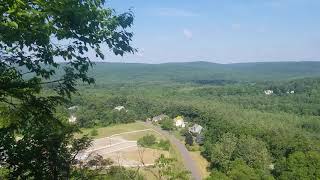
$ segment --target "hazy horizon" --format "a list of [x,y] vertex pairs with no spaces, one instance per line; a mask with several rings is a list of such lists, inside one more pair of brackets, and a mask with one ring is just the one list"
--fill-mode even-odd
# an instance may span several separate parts
[[93,61],[91,62],[100,63],[110,63],[129,64],[151,64],[149,65],[156,64],[162,64],[181,63],[204,63],[221,64],[225,65],[230,64],[237,64],[256,63],[298,63],[309,62],[313,62],[320,63],[320,60],[306,60],[300,61],[288,60],[280,61],[282,60],[276,61],[259,61],[241,62],[224,62],[226,63],[221,62],[209,61],[203,60],[185,61],[169,61],[151,62],[141,62],[127,61],[129,62],[121,61],[110,61],[106,60],[104,61]]

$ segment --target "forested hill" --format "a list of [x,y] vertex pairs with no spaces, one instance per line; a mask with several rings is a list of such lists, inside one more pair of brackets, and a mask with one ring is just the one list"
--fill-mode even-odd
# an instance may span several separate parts
[[136,82],[192,82],[206,84],[223,83],[227,83],[237,81],[260,81],[292,79],[320,76],[320,62],[271,62],[249,63],[221,64],[205,62],[174,63],[154,64],[122,63],[105,63],[99,62],[94,66],[93,75],[97,79],[97,83],[105,84],[106,83],[113,83],[117,82],[122,83],[135,81]]

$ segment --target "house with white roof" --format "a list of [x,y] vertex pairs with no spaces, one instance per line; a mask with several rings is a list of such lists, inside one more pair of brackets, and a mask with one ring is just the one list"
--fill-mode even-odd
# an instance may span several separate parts
[[288,94],[294,94],[296,92],[293,90],[285,92]]
[[157,122],[162,120],[166,118],[168,118],[170,117],[164,114],[162,114],[157,116],[156,116],[152,118],[152,122]]
[[189,132],[193,133],[194,134],[200,134],[203,128],[201,125],[195,124],[191,127],[189,127]]
[[74,115],[71,115],[68,120],[70,124],[71,123],[76,123],[77,119]]
[[78,106],[72,106],[67,109],[69,110],[77,110],[78,108]]
[[178,117],[174,118],[174,122],[176,127],[180,127],[184,128],[186,126],[184,120],[182,116],[176,116]]
[[266,90],[263,92],[267,95],[269,95],[273,94],[273,90]]
[[125,109],[125,107],[123,106],[118,106],[114,108],[115,110],[120,111]]

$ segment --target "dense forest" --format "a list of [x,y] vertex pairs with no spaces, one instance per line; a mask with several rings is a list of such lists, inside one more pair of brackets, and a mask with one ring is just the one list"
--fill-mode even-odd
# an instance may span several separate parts
[[246,82],[256,81],[283,80],[294,79],[304,77],[316,77],[320,75],[319,69],[320,67],[320,62],[273,62],[245,63],[225,64],[221,64],[199,61],[201,62],[177,63],[151,64],[125,63],[102,63],[96,62],[94,70],[91,75],[96,79],[97,84],[124,83],[136,82],[147,83],[167,83],[171,82],[176,83],[218,84],[221,81],[225,83]]
[[[200,124],[204,127],[204,143],[201,147],[202,154],[210,163],[211,179],[318,179],[320,175],[320,86],[320,63],[314,62],[252,63],[222,65],[203,62],[178,63],[154,65],[144,64],[124,64],[102,63],[95,67],[91,73],[97,81],[93,86],[84,85],[78,86],[80,94],[74,98],[66,107],[60,107],[58,113],[65,118],[71,113],[77,115],[79,127],[87,127],[106,126],[117,123],[126,123],[149,118],[163,113],[173,117],[180,115],[184,116],[188,121]],[[114,111],[115,106],[123,106],[129,111]],[[71,112],[67,108],[75,105],[77,108]],[[272,94],[266,94],[264,90],[271,90]]]

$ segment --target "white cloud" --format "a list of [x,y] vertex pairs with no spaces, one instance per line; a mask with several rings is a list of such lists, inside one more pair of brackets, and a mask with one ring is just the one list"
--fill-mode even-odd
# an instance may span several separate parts
[[160,9],[156,9],[153,13],[154,13],[158,16],[162,16],[177,17],[192,17],[199,16],[199,14],[189,11],[183,9],[171,8],[158,8]]
[[190,30],[186,29],[183,30],[183,35],[188,39],[192,39],[193,35],[193,34]]

